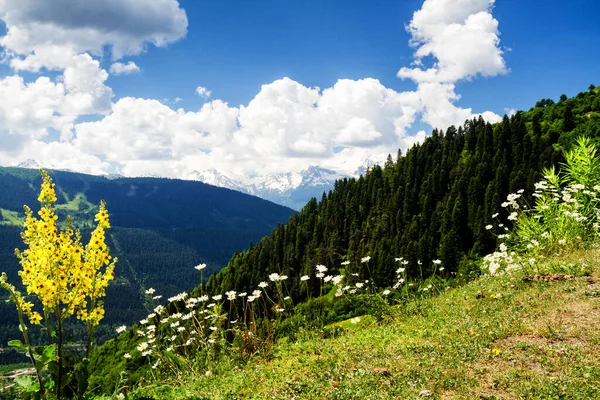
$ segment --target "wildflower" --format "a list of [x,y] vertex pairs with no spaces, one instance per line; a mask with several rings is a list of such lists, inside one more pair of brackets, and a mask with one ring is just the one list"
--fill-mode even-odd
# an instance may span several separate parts
[[401,257],[399,258],[395,258],[395,262],[399,262],[403,260],[403,258]]
[[158,296],[153,296],[152,299],[154,300],[158,300],[162,298],[162,295],[156,295]]
[[386,290],[388,289],[384,290],[382,294],[385,296],[389,295],[390,294],[390,290]]
[[499,214],[500,213],[494,213],[491,217],[492,219],[496,218]]
[[306,281],[310,279],[309,276],[305,275],[301,277],[300,280],[302,281]]
[[193,315],[192,312],[189,313],[182,316],[181,320],[186,320],[190,319]]
[[441,260],[437,259],[432,261],[433,263],[434,264],[439,265],[443,262]]
[[396,274],[399,274],[405,272],[405,268],[400,268],[396,270]]
[[155,291],[153,288],[152,288],[150,288],[146,290],[145,293],[146,294],[151,295],[156,292]]
[[334,277],[333,276],[332,280],[335,286],[336,285],[337,285],[342,281],[343,277],[342,275],[338,275]]
[[492,350],[492,354],[496,355],[494,356],[499,356],[501,354],[501,350],[497,348],[493,348]]
[[326,283],[330,281],[332,281],[330,280],[334,277],[330,275],[329,275],[324,278],[324,282],[326,282]]
[[440,272],[444,271],[445,268],[444,267],[440,267],[439,270]]
[[317,265],[316,268],[317,271],[321,273],[323,273],[327,271],[329,269],[323,265]]
[[279,280],[280,278],[279,274],[275,273],[273,273],[269,275],[269,279],[274,282]]
[[341,265],[346,266],[350,264],[350,261],[347,260],[343,262],[342,261]]
[[261,291],[259,290],[255,290],[252,292],[252,296],[256,298],[260,297],[261,293]]
[[356,324],[360,322],[360,317],[354,317],[356,318],[352,318],[350,321],[352,324]]
[[123,400],[125,399],[125,395],[122,393],[120,393],[116,395],[116,398],[119,400]]
[[371,257],[370,256],[366,256],[361,258],[361,263],[366,263],[370,261]]
[[152,354],[152,349],[149,349],[147,350],[143,352],[142,351],[142,356],[146,356]]
[[208,295],[204,295],[202,296],[197,299],[201,302],[205,302],[209,300],[209,299]]
[[260,282],[258,285],[260,288],[264,288],[268,286],[268,284],[267,283],[263,281],[264,282]]
[[506,218],[509,220],[515,220],[517,219],[518,213],[517,212],[513,212]]
[[137,350],[141,352],[146,350],[148,347],[148,343],[146,342],[142,342],[141,344],[137,346]]
[[236,296],[236,292],[234,291],[229,291],[224,294],[226,295],[228,300],[235,300]]
[[359,282],[360,283],[356,283],[356,286],[357,288],[361,288],[365,285],[363,283]]
[[203,264],[200,264],[194,267],[196,270],[200,271],[206,268],[206,264],[205,263],[201,263]]
[[185,299],[188,295],[188,294],[184,292],[169,298],[169,302],[181,301]]
[[126,353],[122,356],[127,359],[131,359],[133,357],[128,353]]
[[248,294],[245,292],[241,292],[243,293],[239,293],[238,296],[239,297],[244,297]]
[[148,319],[142,319],[141,321],[140,319],[140,324],[144,325],[148,323],[149,322]]
[[486,225],[485,229],[487,230],[491,230],[493,227],[494,226],[487,224],[489,225]]
[[324,273],[320,272],[315,275],[317,278],[322,278],[324,277]]

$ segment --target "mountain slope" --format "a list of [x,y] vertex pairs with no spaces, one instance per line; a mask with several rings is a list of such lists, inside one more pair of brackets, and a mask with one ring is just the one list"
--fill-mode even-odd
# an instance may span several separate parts
[[600,326],[596,323],[600,315],[598,250],[590,250],[547,260],[551,268],[576,269],[581,274],[581,267],[585,265],[588,276],[570,276],[550,282],[521,280],[521,276],[483,277],[464,286],[443,291],[439,296],[411,301],[391,310],[386,323],[374,323],[372,318],[363,315],[358,323],[347,321],[322,332],[305,333],[294,342],[284,341],[274,346],[269,358],[254,357],[245,365],[223,362],[212,367],[213,374],[186,374],[176,380],[157,382],[135,390],[131,395],[156,399],[223,399],[234,398],[269,399],[392,399],[434,398],[439,399],[600,399]]
[[[524,188],[528,197],[543,168],[557,165],[562,159],[560,149],[569,147],[576,136],[585,135],[597,139],[600,135],[599,89],[594,89],[558,103],[545,98],[527,112],[521,112],[492,126],[481,119],[467,121],[463,127],[450,127],[445,132],[436,130],[421,144],[416,145],[395,161],[390,158],[383,168],[377,166],[365,177],[337,181],[333,191],[319,202],[312,200],[300,212],[250,250],[234,255],[227,267],[209,281],[210,291],[237,290],[241,291],[257,286],[261,279],[273,272],[295,277],[289,284],[294,298],[302,300],[306,295],[298,278],[313,271],[316,264],[328,265],[333,276],[340,268],[343,260],[351,262],[344,271],[359,274],[383,287],[392,281],[396,268],[394,258],[402,256],[413,266],[408,272],[410,277],[427,277],[434,269],[433,260],[441,259],[447,274],[467,274],[472,267],[471,259],[492,249],[496,238],[484,228],[497,212],[507,216],[501,205],[508,194]],[[371,255],[368,271],[361,267],[361,257]],[[319,288],[318,282],[312,282],[311,290],[316,294]]]
[[[71,215],[77,227],[81,229],[84,239],[88,237],[94,214],[101,199],[105,199],[110,214],[112,227],[107,233],[107,240],[113,255],[118,257],[115,284],[110,286],[107,296],[107,310],[103,333],[112,334],[106,325],[121,323],[130,324],[144,315],[144,290],[151,286],[167,297],[195,287],[201,278],[193,267],[202,262],[209,264],[204,276],[223,267],[234,251],[239,251],[271,232],[277,225],[286,221],[293,214],[292,210],[249,195],[196,182],[153,178],[126,178],[114,179],[60,171],[50,171],[57,188],[58,201],[56,206],[61,222],[66,214]],[[36,198],[41,180],[39,172],[32,169],[0,168],[0,241],[0,269],[7,272],[11,282],[17,283],[21,281],[17,274],[19,265],[14,253],[14,248],[24,248],[20,237],[20,224],[23,217],[23,205],[27,204],[35,211],[40,208]],[[15,327],[0,327],[0,343],[5,344],[8,340],[19,336]],[[2,304],[0,308],[1,315],[14,315],[12,305]]]

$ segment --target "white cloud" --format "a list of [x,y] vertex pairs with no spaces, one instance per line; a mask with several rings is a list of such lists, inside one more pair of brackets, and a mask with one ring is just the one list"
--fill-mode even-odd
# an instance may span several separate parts
[[125,64],[118,62],[112,64],[110,68],[110,73],[114,75],[118,75],[129,74],[139,72],[141,71],[139,67],[132,61],[130,61],[126,64]]
[[416,47],[415,64],[421,67],[423,58],[432,56],[437,60],[429,69],[402,67],[398,73],[399,77],[413,79],[416,83],[431,82],[452,83],[462,79],[471,78],[478,74],[485,76],[493,76],[507,72],[499,44],[498,22],[491,14],[491,8],[495,0],[426,0],[420,10],[414,13],[413,18],[407,28],[411,36],[411,44]]
[[[125,97],[112,101],[113,90],[105,85],[108,75],[94,56],[101,54],[104,46],[111,46],[114,58],[139,53],[148,42],[160,46],[184,37],[187,25],[185,13],[175,0],[112,0],[92,3],[98,20],[85,16],[74,0],[53,0],[45,3],[32,0],[0,0],[0,17],[7,25],[7,35],[0,39],[14,70],[42,71],[46,69],[58,71],[58,78],[41,77],[29,83],[17,74],[0,80],[0,164],[14,164],[28,158],[83,172],[119,172],[126,175],[154,175],[189,178],[193,171],[213,168],[238,177],[300,170],[314,164],[350,173],[367,158],[384,159],[387,154],[406,149],[427,137],[423,129],[414,134],[410,130],[417,121],[444,129],[479,115],[470,108],[459,108],[455,82],[479,76],[491,76],[507,72],[499,45],[498,23],[491,15],[492,0],[426,0],[407,27],[415,47],[415,64],[410,68],[402,68],[397,75],[416,82],[415,91],[397,92],[370,78],[356,80],[340,79],[330,88],[309,87],[286,77],[264,85],[247,105],[232,107],[222,100],[207,101],[197,112],[176,108],[177,98],[173,101]],[[139,72],[136,63],[130,63],[113,62],[110,68],[112,74]],[[208,100],[212,94],[209,89],[198,85],[195,93]],[[48,3],[55,7],[76,4],[60,16]],[[78,122],[81,115],[98,115],[98,119],[91,122]],[[481,114],[492,122],[501,118],[494,113],[487,111]],[[436,61],[429,66],[424,66],[430,55]]]
[[[398,77],[412,80],[418,85],[417,92],[421,95],[423,110],[423,121],[438,129],[460,124],[466,119],[475,116],[470,108],[464,109],[452,104],[461,98],[455,91],[454,83],[461,80],[470,79],[478,75],[493,76],[506,73],[507,69],[499,45],[498,21],[490,13],[495,0],[425,0],[421,9],[415,12],[407,29],[411,36],[411,44],[415,49],[414,68],[404,67],[398,71]],[[502,119],[497,114],[487,111],[482,113],[492,122]],[[424,60],[428,55],[435,59],[431,66],[425,69]]]
[[7,33],[0,40],[0,45],[13,56],[12,66],[16,69],[24,69],[37,71],[43,66],[54,68],[63,64],[55,58],[63,59],[62,54],[77,54],[90,51],[93,55],[102,55],[104,46],[110,46],[113,59],[118,59],[125,55],[140,54],[148,42],[158,46],[163,46],[185,37],[187,30],[187,15],[176,0],[114,0],[92,1],[64,0],[2,0],[0,4],[0,18],[6,24]]
[[206,99],[210,98],[212,91],[204,87],[200,86],[199,85],[196,89],[196,94],[205,99]]

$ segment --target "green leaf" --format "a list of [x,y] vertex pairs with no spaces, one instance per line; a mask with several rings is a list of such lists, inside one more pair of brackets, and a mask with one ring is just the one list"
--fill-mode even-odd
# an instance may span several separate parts
[[27,346],[23,344],[20,340],[12,340],[8,342],[8,346],[10,347],[23,348],[25,348],[26,350]]
[[36,380],[32,376],[26,375],[23,375],[19,376],[14,379],[15,383],[26,391],[29,391],[33,387]]
[[58,358],[57,354],[55,352],[56,347],[55,343],[50,345],[46,346],[43,351],[43,357],[45,362],[57,360]]

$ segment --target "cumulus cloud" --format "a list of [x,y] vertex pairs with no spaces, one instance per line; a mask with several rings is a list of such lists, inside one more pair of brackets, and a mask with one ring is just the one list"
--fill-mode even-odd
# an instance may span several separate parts
[[110,46],[113,59],[118,59],[125,55],[138,54],[143,51],[147,43],[164,46],[186,36],[188,22],[186,14],[176,0],[114,0],[92,1],[64,0],[2,0],[0,4],[0,18],[5,23],[7,32],[0,40],[0,45],[13,56],[12,66],[16,69],[24,69],[37,71],[44,65],[54,66],[57,62],[51,57],[56,56],[62,59],[61,54],[75,54],[90,52],[95,55],[101,55],[105,46]]
[[205,99],[208,99],[211,95],[212,91],[204,87],[200,86],[199,85],[196,89],[196,94]]
[[[491,8],[495,0],[426,0],[421,9],[415,12],[407,29],[411,36],[411,43],[415,48],[415,68],[402,67],[398,73],[399,77],[413,79],[416,83],[429,82],[451,83],[462,79],[471,78],[478,74],[485,76],[493,76],[507,72],[499,44],[498,22],[491,14]],[[421,68],[423,59],[430,55],[436,60],[430,68],[426,69]]]
[[119,75],[128,74],[139,72],[141,71],[139,67],[132,61],[130,61],[126,64],[125,64],[118,62],[112,64],[109,70],[111,74],[115,75]]
[[[490,13],[495,0],[425,0],[421,9],[415,12],[407,30],[411,36],[410,44],[415,48],[413,67],[402,67],[397,74],[399,78],[412,80],[418,85],[417,92],[421,95],[423,110],[423,121],[434,127],[443,128],[447,126],[460,124],[466,119],[481,114],[473,114],[470,108],[463,109],[453,104],[461,98],[455,91],[455,83],[460,80],[471,79],[476,76],[493,76],[506,73],[507,69],[499,45],[498,21]],[[482,113],[492,122],[500,120],[500,116],[491,112]],[[428,56],[436,60],[427,68],[424,61]]]
[[[194,177],[194,171],[214,168],[233,177],[239,177],[300,170],[316,164],[343,172],[351,172],[367,158],[384,159],[386,155],[424,140],[426,132],[412,130],[416,121],[443,129],[479,115],[491,121],[499,120],[500,116],[488,111],[478,114],[470,108],[461,108],[455,84],[459,81],[505,73],[506,69],[499,45],[498,23],[491,15],[493,0],[426,0],[407,26],[414,49],[414,65],[400,69],[398,77],[415,81],[416,90],[400,92],[387,88],[378,79],[339,80],[332,86],[324,89],[307,86],[286,77],[264,85],[248,104],[234,107],[219,99],[208,101],[212,92],[204,86],[196,87],[196,94],[207,100],[200,109],[192,111],[176,107],[179,97],[172,101],[126,97],[114,100],[111,88],[105,85],[108,75],[97,59],[105,46],[110,46],[114,60],[109,70],[114,75],[140,71],[134,62],[116,62],[121,56],[140,53],[148,42],[161,47],[186,35],[187,22],[185,12],[175,0],[112,0],[89,3],[94,12],[81,10],[81,2],[73,0],[54,0],[46,2],[31,0],[0,0],[0,18],[6,23],[7,33],[0,41],[14,70],[40,71],[44,69],[59,71],[56,78],[40,77],[29,83],[17,74],[0,79],[0,164],[14,164],[30,157],[40,162],[90,173],[117,172],[127,175],[156,175],[183,178]],[[81,122],[77,117],[95,114],[96,120]],[[65,16],[55,11],[65,7]]]

